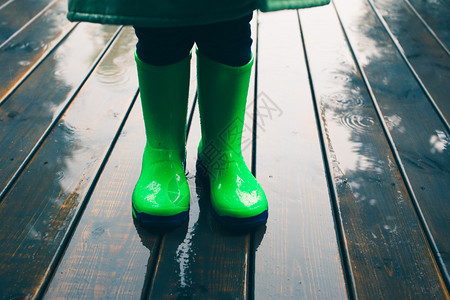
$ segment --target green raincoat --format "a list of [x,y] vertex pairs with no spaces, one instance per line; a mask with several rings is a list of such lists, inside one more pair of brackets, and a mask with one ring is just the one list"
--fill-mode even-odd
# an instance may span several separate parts
[[100,0],[69,0],[69,6],[68,19],[72,21],[81,21],[108,24],[116,24],[155,27],[173,27],[206,24],[235,19],[245,15],[258,8],[263,12],[287,9],[296,9],[316,6],[328,4],[331,0],[190,0]]

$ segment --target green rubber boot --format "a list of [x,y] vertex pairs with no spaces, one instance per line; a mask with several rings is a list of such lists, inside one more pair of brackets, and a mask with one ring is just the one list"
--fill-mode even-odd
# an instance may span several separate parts
[[268,204],[264,191],[249,170],[244,162],[241,150],[241,143],[246,104],[253,59],[247,64],[241,67],[233,67],[216,62],[197,52],[198,59],[197,64],[198,96],[202,133],[202,140],[199,145],[198,164],[205,172],[209,179],[212,209],[219,222],[228,227],[237,228],[258,226],[265,223],[268,217]]
[[144,225],[169,227],[181,225],[188,217],[190,195],[189,188],[184,171],[186,122],[190,72],[190,57],[172,65],[164,66],[155,66],[144,63],[135,55],[138,73],[141,100],[147,140],[144,152],[141,173],[132,196],[132,209],[134,218]]

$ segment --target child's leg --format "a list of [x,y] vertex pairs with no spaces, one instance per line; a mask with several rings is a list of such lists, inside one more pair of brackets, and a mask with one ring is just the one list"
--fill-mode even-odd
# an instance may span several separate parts
[[147,141],[143,156],[142,171],[133,193],[132,200],[133,215],[138,221],[147,225],[160,226],[175,226],[183,222],[188,217],[189,201],[189,189],[184,172],[186,120],[190,72],[190,58],[189,54],[194,41],[181,29],[164,29],[136,28],[136,33],[139,39],[137,46],[136,57],[140,91]]
[[210,188],[212,207],[220,222],[229,227],[237,227],[256,226],[266,222],[268,215],[268,205],[264,191],[248,169],[241,154],[241,143],[249,81],[253,62],[250,49],[252,40],[250,34],[249,22],[252,16],[248,16],[235,21],[220,23],[208,26],[196,40],[198,45],[198,60],[197,64],[198,88],[198,95],[202,132],[202,141],[199,147],[199,163],[206,169],[210,182]]
[[187,27],[167,28],[158,28],[134,27],[138,42],[136,46],[136,53],[140,60],[151,65],[160,66],[169,65],[180,61],[189,55],[194,43],[194,37],[191,29]]
[[209,58],[223,64],[236,67],[245,65],[250,61],[252,56],[251,49],[252,42],[250,22],[252,18],[252,14],[248,15],[233,21],[223,22],[199,27],[199,29],[196,33],[196,42],[200,51]]

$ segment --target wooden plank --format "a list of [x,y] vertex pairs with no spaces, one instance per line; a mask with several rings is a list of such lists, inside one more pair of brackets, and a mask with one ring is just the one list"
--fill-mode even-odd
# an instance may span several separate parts
[[0,87],[0,105],[4,100],[36,67],[58,44],[70,31],[77,24],[68,22],[66,15],[67,5],[66,1],[59,0],[43,14],[16,36],[0,47],[0,62],[3,72],[0,72],[0,80],[2,84]]
[[[133,222],[131,214],[131,198],[134,187],[140,173],[142,161],[142,152],[146,142],[140,100],[138,99],[98,182],[77,228],[70,242],[50,284],[44,298],[53,299],[57,298],[68,299],[73,298],[82,299],[105,298],[145,298],[148,292],[148,287],[154,272],[156,256],[159,252],[160,234],[144,228]],[[191,72],[190,101],[192,106],[196,90],[195,72]],[[93,232],[101,232],[101,238],[97,237]],[[194,60],[191,69],[195,70]]]
[[[15,184],[0,205],[1,230],[0,235],[0,265],[4,266],[0,271],[0,298],[11,298],[40,296],[66,245],[81,213],[93,185],[97,180],[98,173],[102,168],[111,144],[115,139],[137,90],[136,72],[133,61],[134,32],[130,27],[118,37],[117,42],[108,53],[62,118],[52,130]],[[26,205],[16,203],[26,199]],[[72,57],[73,63],[81,63]],[[74,67],[69,74],[78,70]],[[87,43],[82,46],[87,47]]]
[[450,204],[448,200],[450,189],[448,174],[450,165],[450,150],[446,145],[450,144],[450,138],[447,130],[440,120],[420,86],[411,75],[408,67],[404,62],[376,17],[368,3],[355,0],[334,0],[339,12],[347,34],[354,52],[364,71],[383,114],[416,197],[437,247],[436,252],[442,261],[442,267],[447,274],[450,267],[450,241],[447,236],[450,231]]
[[0,10],[3,9],[14,1],[16,0],[1,0],[0,3]]
[[448,84],[450,77],[450,57],[427,30],[416,16],[403,1],[387,0],[369,0],[369,1],[383,20],[391,33],[401,46],[401,50],[405,55],[417,74],[432,98],[439,108],[448,125],[450,118],[450,104],[448,100]]
[[[193,298],[202,299],[247,299],[249,291],[249,276],[250,236],[249,232],[231,232],[221,227],[214,219],[211,213],[209,194],[209,188],[196,175],[197,148],[201,134],[198,109],[196,109],[187,141],[187,161],[188,179],[191,190],[191,206],[188,224],[166,234],[163,239],[153,281],[150,290],[149,299]],[[251,167],[252,123],[247,114],[244,128],[242,149],[247,165]],[[252,104],[255,76],[253,71],[249,90],[247,112],[251,114],[253,110]],[[252,22],[253,39],[256,39],[255,18]],[[255,43],[252,50],[255,54]]]
[[96,64],[98,58],[105,50],[105,46],[117,30],[117,27],[106,27],[90,24],[81,24],[72,33],[28,78],[0,107],[0,138],[2,142],[0,146],[0,168],[2,175],[0,179],[0,187],[1,193],[0,202],[12,181],[26,162],[31,151],[37,146],[48,131],[54,124],[68,105],[88,74]]
[[448,50],[450,47],[450,30],[449,32],[450,24],[450,6],[449,2],[444,0],[432,1],[410,0],[404,0],[423,20],[430,28],[442,42]]
[[348,254],[353,285],[352,292],[359,298],[388,298],[393,299],[416,298],[446,298],[448,294],[407,191],[379,122],[378,118],[361,76],[356,67],[332,5],[310,10],[301,11],[300,17],[308,63],[315,95],[317,115],[320,121],[321,131],[327,151],[328,165],[336,198],[346,249]]
[[163,239],[161,247],[161,252],[157,262],[154,279],[152,283],[148,299],[196,298],[201,299],[245,299],[247,291],[247,276],[249,241],[248,233],[240,234],[234,234],[226,231],[219,227],[211,214],[209,205],[209,190],[196,176],[195,164],[196,160],[196,148],[198,144],[200,135],[198,111],[196,109],[187,146],[188,153],[187,168],[189,173],[188,179],[191,190],[191,203],[189,223],[166,234]]
[[256,251],[255,274],[255,299],[346,299],[347,295],[330,200],[324,168],[308,78],[300,36],[297,13],[293,10],[268,14],[260,14],[258,36],[258,103],[257,176],[265,190],[270,206],[270,215],[263,239],[255,242]]
[[145,134],[142,119],[141,105],[138,98],[131,113],[96,186],[83,215],[46,292],[44,299],[109,299],[113,298],[120,299],[130,298],[139,299],[151,274],[154,262],[154,257],[158,252],[159,235],[142,228],[138,224],[134,224],[131,215],[131,197],[135,183],[138,178],[141,165],[140,153],[145,144]]
[[38,14],[49,7],[55,0],[15,0],[0,10],[0,45],[2,44],[9,38],[34,18]]

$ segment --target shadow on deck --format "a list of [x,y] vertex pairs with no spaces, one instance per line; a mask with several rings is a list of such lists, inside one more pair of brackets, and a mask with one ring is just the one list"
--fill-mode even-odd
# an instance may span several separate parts
[[269,200],[270,212],[268,225],[253,232],[229,232],[217,225],[208,208],[208,190],[196,177],[196,148],[200,138],[200,123],[196,103],[195,56],[192,61],[187,168],[191,192],[191,210],[188,224],[169,232],[152,232],[133,223],[131,212],[131,194],[140,171],[141,157],[145,141],[133,55],[135,40],[132,28],[69,23],[65,18],[66,1],[60,0],[0,0],[0,192],[0,299],[34,298],[89,299],[97,298],[258,299],[432,298],[448,299],[450,255],[450,176],[449,100],[450,58],[449,1],[337,0],[327,7],[255,15],[253,24],[255,64],[249,96],[242,149],[246,160],[265,190]]

